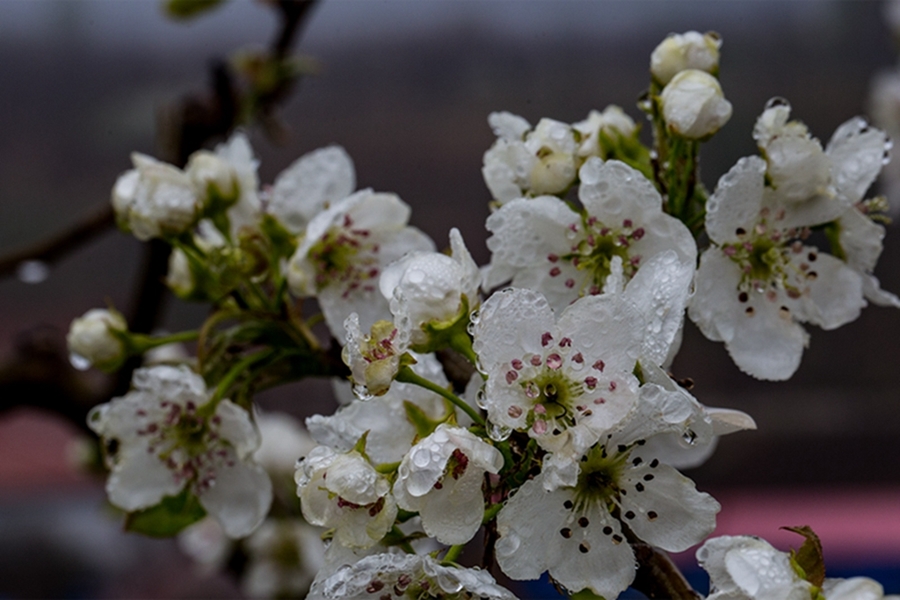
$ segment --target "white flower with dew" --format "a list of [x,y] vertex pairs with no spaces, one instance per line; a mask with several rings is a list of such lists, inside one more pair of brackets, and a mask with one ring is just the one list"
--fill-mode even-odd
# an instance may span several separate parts
[[335,529],[335,538],[340,544],[352,548],[368,548],[379,542],[393,526],[397,511],[397,506],[390,492],[391,485],[388,479],[380,473],[356,450],[340,453],[326,446],[318,446],[298,463],[295,478],[303,516],[311,524]]
[[430,556],[426,555],[391,553],[383,553],[365,557],[353,564],[344,565],[333,573],[327,573],[313,583],[308,600],[356,600],[367,599],[380,600],[386,596],[414,599],[427,598],[454,600],[477,598],[488,600],[515,600],[515,596],[503,587],[499,586],[488,572],[477,568],[466,568],[442,565]]
[[525,119],[506,112],[490,113],[488,121],[498,138],[494,144],[484,155],[482,173],[487,186],[495,200],[501,204],[516,198],[562,193],[575,181],[578,165],[576,154],[578,146],[572,127],[564,123],[550,119],[542,119],[533,130]]
[[118,368],[127,356],[127,350],[124,342],[119,335],[128,333],[128,326],[123,316],[119,312],[108,309],[91,309],[80,317],[73,320],[67,335],[67,341],[69,352],[73,355],[86,361],[92,365],[102,369],[111,370]]
[[485,473],[497,474],[503,465],[503,457],[497,449],[463,428],[441,424],[434,432],[414,445],[402,460],[393,489],[394,497],[401,508],[419,513],[425,532],[443,544],[463,544],[469,541],[480,528],[484,515],[484,499],[482,488]]
[[677,219],[663,212],[661,196],[652,183],[636,170],[619,161],[605,161],[592,157],[587,160],[580,170],[579,198],[584,208],[582,212],[574,211],[560,199],[546,196],[527,200],[517,199],[504,205],[487,219],[486,225],[492,234],[486,243],[492,253],[490,266],[486,270],[484,288],[490,289],[510,279],[513,286],[537,290],[544,294],[555,310],[561,311],[578,297],[602,293],[616,256],[621,259],[626,281],[635,276],[643,263],[662,252],[672,249],[684,262],[696,262],[696,244],[688,228]]
[[900,596],[885,596],[882,585],[868,577],[855,577],[847,579],[826,578],[820,589],[803,579],[793,567],[789,553],[779,551],[763,539],[752,536],[722,536],[707,540],[696,552],[699,565],[709,573],[711,590],[708,600],[808,600],[813,597],[829,600],[880,600],[888,598],[900,598]]
[[576,464],[575,479],[569,484],[547,481],[558,474],[546,469],[533,479],[526,482],[511,496],[496,518],[500,537],[496,546],[497,560],[502,570],[513,579],[537,579],[544,571],[572,592],[587,588],[606,598],[615,598],[634,580],[635,558],[623,525],[640,540],[668,551],[680,552],[701,541],[713,531],[720,506],[711,496],[697,491],[692,482],[647,449],[644,436],[666,430],[672,423],[647,421],[648,411],[638,411],[634,417],[636,425],[614,432],[587,450]]
[[592,296],[577,300],[556,318],[553,310],[540,292],[514,288],[495,293],[484,304],[475,326],[473,346],[487,380],[484,390],[485,408],[492,423],[508,430],[525,431],[547,451],[575,453],[591,445],[625,418],[634,409],[640,384],[632,373],[641,351],[644,330],[640,312],[632,305],[618,296]]
[[715,133],[730,119],[732,112],[731,103],[725,99],[721,86],[716,78],[704,71],[693,69],[678,72],[659,94],[663,115],[666,125],[677,134],[690,139],[698,139],[705,138]]
[[276,178],[272,188],[266,210],[280,221],[288,231],[294,234],[301,234],[307,225],[317,214],[327,209],[334,203],[352,194],[356,185],[355,170],[352,160],[341,146],[327,146],[304,155],[293,163]]
[[[366,452],[374,465],[399,462],[411,447],[417,436],[416,427],[408,419],[405,403],[409,402],[424,413],[427,418],[437,421],[446,417],[445,402],[441,396],[420,386],[408,383],[394,382],[385,394],[364,401],[357,399],[342,407],[332,415],[315,415],[307,418],[306,423],[308,429],[317,442],[340,451],[350,451],[362,435],[367,432]],[[449,385],[441,364],[433,355],[412,354],[417,362],[409,367],[417,374],[443,387]],[[462,422],[461,411],[457,411],[457,421]]]
[[351,371],[351,378],[354,384],[354,393],[363,398],[382,395],[388,391],[401,366],[401,359],[409,347],[410,334],[409,330],[390,321],[384,320],[375,321],[368,334],[362,332],[359,325],[359,316],[353,312],[346,320],[344,324],[347,335],[347,341],[342,351],[342,359]]
[[766,205],[765,161],[757,157],[742,158],[719,182],[716,191],[707,203],[706,230],[713,244],[702,256],[689,309],[689,316],[709,339],[723,342],[740,370],[760,379],[781,380],[789,378],[798,367],[808,336],[800,323],[809,322],[826,329],[833,329],[855,319],[864,304],[862,276],[840,260],[802,242],[809,230],[791,224],[792,214],[784,208],[773,209]]
[[435,252],[411,252],[389,266],[383,271],[379,284],[381,292],[390,302],[390,307],[396,321],[402,321],[410,331],[410,341],[412,345],[428,343],[428,335],[424,328],[428,325],[450,325],[460,318],[467,319],[469,314],[462,314],[464,305],[470,313],[481,303],[478,294],[481,277],[479,269],[468,251],[458,229],[454,228],[450,231],[451,256]]
[[271,475],[280,477],[286,474],[292,477],[295,470],[297,461],[315,447],[316,443],[300,422],[294,417],[285,412],[257,412],[255,420],[260,433],[261,441],[259,448],[254,452],[254,460]]
[[613,139],[633,136],[637,130],[637,126],[633,119],[618,106],[610,105],[601,112],[592,110],[584,121],[575,123],[571,126],[580,136],[580,141],[578,146],[577,155],[584,158],[592,156],[597,156],[605,160],[607,156],[601,138],[605,136]]
[[260,442],[258,431],[246,411],[228,400],[220,400],[213,410],[208,405],[210,395],[202,378],[186,367],[156,366],[135,370],[130,393],[94,408],[88,416],[88,426],[108,444],[116,441],[107,457],[111,471],[106,487],[111,502],[126,511],[132,512],[156,505],[165,497],[177,495],[187,486],[207,512],[216,518],[230,537],[243,537],[252,532],[267,514],[272,497],[272,487],[268,475],[250,459]]
[[435,245],[424,233],[406,224],[410,214],[410,208],[395,195],[364,190],[334,203],[311,220],[302,241],[287,266],[287,278],[291,291],[298,297],[316,296],[331,332],[340,342],[344,342],[344,321],[353,311],[358,314],[361,327],[367,331],[377,320],[390,318],[389,304],[377,288],[379,277],[386,266],[409,251],[433,251]]
[[720,48],[722,43],[719,35],[712,32],[704,34],[694,31],[689,31],[682,34],[671,34],[656,47],[652,53],[650,69],[653,76],[660,85],[664,86],[672,80],[679,72],[690,69],[700,70],[714,75],[718,71]]
[[112,192],[112,202],[119,225],[144,242],[152,238],[181,234],[191,228],[196,222],[204,208],[203,201],[190,178],[182,170],[143,154],[133,153],[131,158],[135,168],[123,174],[117,179]]

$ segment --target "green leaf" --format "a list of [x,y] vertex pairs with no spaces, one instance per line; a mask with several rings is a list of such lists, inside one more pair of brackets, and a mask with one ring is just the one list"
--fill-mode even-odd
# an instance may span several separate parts
[[796,527],[782,527],[782,529],[796,533],[804,537],[805,541],[799,550],[791,550],[791,563],[802,570],[802,577],[817,587],[821,587],[825,578],[825,567],[821,541],[809,526],[798,526]]
[[126,516],[125,525],[125,530],[154,537],[172,537],[188,526],[202,519],[207,514],[195,496],[186,489],[175,497],[167,496],[157,505],[147,509],[130,513]]
[[823,227],[825,234],[830,246],[831,254],[835,257],[846,262],[847,256],[845,251],[840,241],[840,224],[836,221],[826,223]]
[[164,9],[167,15],[176,19],[188,19],[193,18],[205,12],[214,8],[223,3],[223,0],[166,0],[164,4]]

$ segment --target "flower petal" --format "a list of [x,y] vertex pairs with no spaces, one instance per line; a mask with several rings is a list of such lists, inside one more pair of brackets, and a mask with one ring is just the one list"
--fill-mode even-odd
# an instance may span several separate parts
[[237,538],[249,535],[263,520],[268,512],[272,499],[272,485],[269,477],[262,468],[255,464],[236,460],[233,455],[224,458],[215,465],[215,479],[212,485],[198,493],[198,499],[203,507],[218,520],[228,537]]

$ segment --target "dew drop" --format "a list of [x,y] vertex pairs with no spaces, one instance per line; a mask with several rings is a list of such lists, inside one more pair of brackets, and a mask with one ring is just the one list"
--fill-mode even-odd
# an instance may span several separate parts
[[43,261],[33,260],[27,260],[22,262],[17,266],[16,273],[17,278],[24,283],[33,284],[37,284],[46,280],[49,274],[49,267]]
[[363,401],[367,401],[371,400],[375,395],[371,394],[366,386],[357,384],[353,386],[352,390],[354,394],[359,400]]
[[489,438],[494,441],[499,442],[505,441],[511,435],[512,429],[509,427],[491,422],[489,423],[488,434]]
[[86,358],[74,353],[70,353],[69,358],[70,364],[76,369],[80,371],[85,371],[91,367],[91,362]]
[[687,429],[682,435],[682,439],[687,445],[692,446],[696,445],[697,441],[697,435],[692,429]]
[[484,387],[483,387],[478,390],[476,397],[476,402],[477,406],[483,410],[487,410],[488,407],[487,398]]

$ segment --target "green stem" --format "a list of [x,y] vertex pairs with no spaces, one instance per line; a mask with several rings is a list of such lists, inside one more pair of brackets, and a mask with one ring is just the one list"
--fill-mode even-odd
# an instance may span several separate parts
[[496,517],[500,510],[503,508],[504,504],[498,503],[487,508],[484,512],[484,516],[482,520],[482,526],[487,524]]
[[191,330],[158,337],[141,334],[131,334],[130,337],[134,354],[141,354],[153,348],[172,343],[180,343],[194,341],[198,339],[200,335],[200,330]]
[[271,348],[268,348],[247,356],[234,365],[219,383],[210,401],[206,406],[214,406],[222,399],[233,384],[249,367],[255,363],[260,362],[268,358],[277,351]]
[[417,374],[409,366],[404,366],[399,369],[395,381],[417,385],[440,395],[451,402],[471,417],[473,421],[483,427],[486,425],[485,420],[479,413],[456,395],[444,388]]
[[450,339],[450,347],[468,360],[471,364],[477,368],[478,362],[478,357],[473,348],[471,339],[467,333],[460,332],[453,335]]
[[446,553],[442,559],[442,564],[454,564],[457,560],[465,547],[464,543],[459,545],[454,545],[449,548]]

